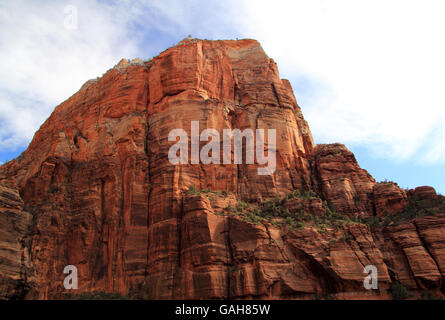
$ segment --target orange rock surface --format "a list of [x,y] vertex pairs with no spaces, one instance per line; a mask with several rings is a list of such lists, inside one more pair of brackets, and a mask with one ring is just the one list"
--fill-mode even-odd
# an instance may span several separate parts
[[[79,91],[59,106],[37,132],[28,148],[22,155],[0,167],[0,298],[61,299],[69,292],[63,285],[65,265],[75,265],[78,269],[79,292],[101,291],[128,294],[144,291],[144,297],[155,299],[247,298],[293,298],[310,299],[322,292],[343,299],[389,299],[391,282],[398,281],[415,291],[430,290],[441,296],[445,263],[445,217],[439,214],[381,227],[358,223],[320,230],[310,225],[294,230],[284,223],[254,223],[234,214],[224,214],[225,209],[244,203],[256,206],[276,197],[283,197],[296,190],[312,192],[310,197],[290,200],[285,207],[293,216],[301,213],[322,217],[335,208],[337,213],[352,219],[365,219],[399,214],[408,205],[410,197],[442,200],[427,187],[408,192],[393,184],[379,184],[358,165],[353,154],[342,144],[315,146],[310,131],[288,81],[280,78],[275,62],[267,56],[256,40],[213,41],[187,39],[149,61],[123,59],[100,78],[86,82]],[[169,131],[179,128],[190,134],[190,121],[198,121],[201,129],[212,128],[221,133],[223,129],[277,129],[276,171],[271,175],[257,175],[258,164],[192,164],[172,165],[167,158],[169,148],[174,142],[168,141]],[[375,265],[378,270],[379,290],[366,290],[363,286],[365,265]],[[191,187],[208,192],[187,192]]]

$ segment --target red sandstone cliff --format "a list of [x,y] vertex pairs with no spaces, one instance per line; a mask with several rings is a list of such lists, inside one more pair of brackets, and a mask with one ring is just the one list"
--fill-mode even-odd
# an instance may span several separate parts
[[[18,158],[0,167],[0,298],[22,297],[46,299],[63,298],[67,292],[63,286],[65,265],[76,265],[79,276],[79,292],[105,291],[156,299],[241,298],[313,298],[321,293],[339,298],[390,298],[391,283],[401,283],[418,296],[423,291],[442,297],[445,266],[445,200],[427,187],[406,191],[391,183],[378,183],[364,170],[359,167],[352,153],[340,144],[314,146],[312,136],[287,80],[280,79],[276,65],[254,40],[226,41],[204,41],[195,39],[182,42],[149,61],[123,60],[100,78],[86,82],[79,91],[58,107],[35,135],[28,149]],[[194,164],[172,165],[167,158],[169,147],[168,134],[173,129],[182,128],[190,134],[190,123],[198,120],[202,128],[226,129],[271,128],[277,129],[277,168],[273,175],[257,175],[257,165],[237,164]],[[363,267],[374,264],[378,270],[379,290],[365,290]]]

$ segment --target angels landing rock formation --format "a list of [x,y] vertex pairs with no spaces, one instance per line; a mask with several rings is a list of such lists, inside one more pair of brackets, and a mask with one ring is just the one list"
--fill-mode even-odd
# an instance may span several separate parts
[[[16,159],[0,166],[0,298],[63,299],[70,295],[112,292],[136,298],[164,299],[239,298],[308,299],[326,297],[345,299],[389,299],[400,291],[410,293],[412,297],[443,296],[445,265],[445,200],[429,187],[405,190],[390,182],[378,183],[358,165],[353,154],[342,144],[316,145],[288,81],[280,78],[276,65],[255,40],[215,41],[187,39],[148,61],[123,59],[100,78],[86,82],[79,91],[59,106],[37,132],[27,150]],[[190,135],[190,121],[198,121],[201,128],[214,128],[220,133],[225,129],[276,129],[276,171],[270,175],[258,175],[258,164],[170,164],[167,154],[174,142],[168,140],[169,132],[180,127]],[[64,288],[64,269],[69,264],[78,269],[78,291]],[[364,267],[374,265],[378,272],[378,289],[366,289]]]

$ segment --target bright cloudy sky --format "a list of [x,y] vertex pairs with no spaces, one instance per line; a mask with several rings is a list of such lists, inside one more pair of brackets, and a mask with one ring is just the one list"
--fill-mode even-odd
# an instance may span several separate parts
[[[430,184],[445,194],[445,43],[443,33],[445,29],[445,1],[377,1],[342,0],[278,1],[240,0],[222,1],[77,1],[0,1],[0,163],[16,156],[26,148],[34,133],[57,105],[77,91],[85,81],[101,75],[123,57],[151,57],[190,34],[195,37],[211,39],[252,37],[260,41],[267,54],[277,62],[282,77],[290,80],[317,143],[342,142],[355,152],[360,164],[379,180],[387,178],[399,182],[402,187]],[[78,20],[77,29],[65,29],[64,22],[68,15],[64,10],[69,5],[76,6]]]

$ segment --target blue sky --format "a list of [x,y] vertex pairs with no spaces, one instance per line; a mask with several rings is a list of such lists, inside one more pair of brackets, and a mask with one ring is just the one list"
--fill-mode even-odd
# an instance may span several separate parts
[[[445,97],[442,92],[445,85],[445,46],[443,39],[445,6],[442,1],[327,1],[323,0],[297,1],[174,1],[58,1],[0,1],[0,129],[0,163],[16,157],[26,148],[34,133],[57,105],[73,94],[89,79],[100,76],[123,58],[150,58],[190,34],[194,37],[209,39],[255,38],[260,41],[267,54],[277,62],[281,76],[291,81],[298,101],[310,126],[316,143],[342,142],[354,152],[359,163],[378,180],[394,180],[403,188],[429,184],[445,195]],[[77,9],[77,29],[66,29],[63,24],[68,15],[64,10],[70,4]]]

